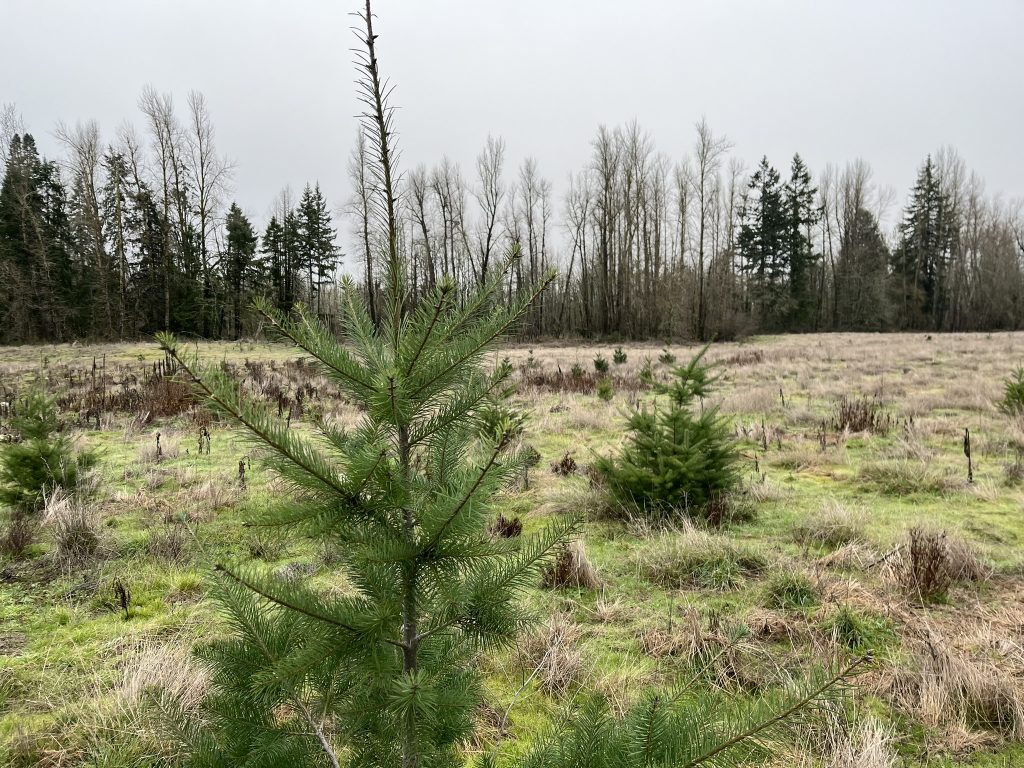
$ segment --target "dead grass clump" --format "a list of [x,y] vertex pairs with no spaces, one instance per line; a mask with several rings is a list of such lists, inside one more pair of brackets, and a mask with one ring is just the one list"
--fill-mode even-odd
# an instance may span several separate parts
[[21,559],[34,540],[37,527],[35,520],[25,515],[17,515],[11,519],[3,536],[0,540],[0,550],[16,559]]
[[932,600],[944,597],[955,582],[976,582],[985,580],[991,576],[991,569],[983,563],[974,548],[962,540],[949,537],[945,531],[916,526],[908,532],[907,541],[901,551],[902,557],[896,568],[904,587],[924,600]]
[[601,581],[594,568],[587,557],[583,543],[579,540],[575,540],[559,550],[553,562],[543,569],[542,576],[542,586],[546,588],[561,588],[572,587],[580,589],[595,589],[601,587]]
[[873,717],[867,717],[851,728],[845,727],[838,733],[832,753],[825,764],[826,768],[894,768],[897,763],[897,757],[892,746],[894,741],[892,731]]
[[232,506],[236,500],[237,496],[234,488],[229,486],[224,482],[219,482],[212,480],[208,480],[188,490],[188,500],[198,508],[211,511],[215,511]]
[[895,673],[889,685],[888,696],[898,708],[913,714],[931,727],[959,726],[965,729],[994,731],[1016,740],[1024,739],[1024,692],[1018,679],[1008,674],[991,660],[974,658],[954,648],[941,638],[929,635],[908,666]]
[[794,540],[800,545],[834,548],[864,540],[864,522],[865,516],[862,510],[852,510],[834,499],[826,501],[819,513],[808,517],[796,526],[793,532]]
[[786,495],[786,491],[777,484],[770,480],[763,478],[757,481],[748,483],[744,486],[744,490],[751,500],[757,503],[764,503],[782,501]]
[[883,434],[887,433],[892,424],[891,415],[883,413],[882,404],[878,399],[862,397],[854,398],[843,396],[836,405],[833,414],[832,425],[836,432],[867,432],[877,434]]
[[148,442],[140,447],[138,451],[138,459],[141,464],[153,464],[177,458],[180,454],[180,444],[176,441],[171,441],[165,438],[159,441]]
[[522,649],[528,663],[533,669],[531,676],[537,679],[542,690],[550,696],[562,697],[577,686],[582,676],[584,667],[582,654],[579,647],[580,629],[565,613],[554,613],[537,630],[524,636]]
[[768,568],[768,561],[765,555],[757,549],[735,542],[725,537],[697,531],[693,531],[683,536],[665,535],[651,547],[642,552],[640,568],[645,577],[662,587],[683,589],[692,587],[723,590],[736,588],[748,577],[760,575]]
[[638,635],[641,647],[646,654],[654,658],[673,657],[691,661],[699,656],[706,650],[707,640],[703,631],[700,613],[694,609],[686,609],[678,622],[674,621],[668,624],[644,629]]
[[64,570],[71,570],[84,566],[94,559],[98,553],[100,544],[100,523],[95,509],[80,497],[57,491],[46,499],[42,520],[52,530],[54,539],[54,557]]
[[188,541],[184,527],[177,524],[169,523],[164,525],[162,529],[151,534],[147,543],[147,552],[153,558],[169,563],[180,562],[186,559],[188,545]]
[[836,569],[861,569],[877,563],[879,559],[879,554],[874,548],[859,542],[852,542],[838,547],[833,551],[817,560],[817,564],[822,567]]
[[208,672],[197,663],[189,650],[190,643],[141,646],[130,655],[124,666],[121,680],[115,691],[117,701],[125,712],[132,715],[131,720],[137,723],[145,721],[144,710],[153,696],[172,701],[184,713],[196,712],[207,692],[209,680]]

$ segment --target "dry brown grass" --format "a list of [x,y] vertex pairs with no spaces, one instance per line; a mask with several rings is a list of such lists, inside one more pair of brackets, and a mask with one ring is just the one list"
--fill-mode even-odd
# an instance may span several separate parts
[[1024,739],[1024,687],[1020,678],[1007,674],[1008,670],[989,658],[966,652],[940,636],[930,635],[914,648],[911,662],[905,667],[894,671],[887,685],[887,696],[902,710],[912,714],[927,725],[943,731],[945,739],[955,739],[979,731],[994,732],[1016,740]]
[[574,540],[559,550],[555,557],[554,561],[544,568],[542,572],[542,586],[549,589],[560,588],[595,589],[601,586],[601,580],[586,554],[585,546],[581,540]]
[[992,569],[981,558],[975,548],[959,537],[951,536],[944,531],[925,526],[915,526],[908,531],[907,539],[890,565],[901,582],[910,593],[923,600],[933,599],[945,596],[953,584],[985,581],[991,577]]
[[42,515],[42,524],[52,532],[54,544],[53,557],[63,570],[70,571],[83,567],[99,556],[101,548],[101,528],[98,510],[80,495],[67,493],[59,489],[47,497]]
[[578,686],[584,672],[583,654],[578,646],[582,631],[565,613],[554,613],[534,631],[526,635],[522,641],[521,649],[531,670],[530,676],[536,679],[544,692],[555,697],[563,696]]

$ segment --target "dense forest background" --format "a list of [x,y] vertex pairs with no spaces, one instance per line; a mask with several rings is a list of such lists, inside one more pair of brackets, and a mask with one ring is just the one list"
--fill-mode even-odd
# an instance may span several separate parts
[[[561,200],[533,159],[508,169],[503,140],[490,137],[468,172],[450,161],[411,167],[400,179],[401,250],[407,257],[413,294],[421,295],[449,275],[466,289],[483,284],[506,250],[518,243],[522,257],[506,288],[510,299],[552,265],[560,277],[532,312],[522,333],[529,337],[566,335],[634,338],[727,339],[754,332],[1016,329],[1024,325],[1024,216],[1021,205],[987,193],[982,182],[949,147],[925,157],[900,209],[892,192],[874,184],[870,164],[860,159],[813,175],[798,154],[782,163],[764,157],[751,169],[731,153],[731,144],[700,121],[689,157],[669,159],[637,124],[597,130],[589,163],[570,177]],[[44,158],[13,104],[0,111],[0,343],[134,338],[163,329],[209,338],[237,338],[260,330],[247,307],[254,296],[266,296],[284,311],[303,301],[331,325],[338,314],[338,281],[347,275],[358,282],[376,312],[378,239],[373,224],[377,184],[364,142],[357,140],[349,158],[350,196],[330,204],[314,181],[296,195],[286,188],[273,203],[268,221],[256,221],[231,200],[231,164],[216,145],[213,121],[204,96],[192,92],[180,113],[169,96],[147,87],[140,98],[141,128],[127,124],[107,138],[93,121],[56,127],[62,155]],[[339,231],[351,245],[342,254]],[[895,225],[884,227],[891,209]]]

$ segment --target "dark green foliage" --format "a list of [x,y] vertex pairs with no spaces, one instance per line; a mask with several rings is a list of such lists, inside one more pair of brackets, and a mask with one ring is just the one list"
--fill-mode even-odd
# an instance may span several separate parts
[[236,204],[232,203],[226,220],[225,279],[228,292],[231,298],[233,337],[237,339],[241,336],[243,298],[258,282],[261,276],[260,264],[256,257],[258,238],[250,221]]
[[503,761],[491,754],[476,762],[477,768],[665,768],[717,767],[766,764],[773,755],[772,746],[795,735],[795,727],[814,713],[815,705],[836,697],[842,682],[871,658],[866,656],[854,661],[835,674],[819,673],[807,685],[771,692],[751,704],[738,702],[722,692],[701,693],[688,687],[671,694],[648,692],[622,716],[617,715],[606,700],[597,696],[586,699],[579,708],[538,739],[536,745],[524,755]]
[[0,191],[0,294],[0,341],[62,340],[75,336],[75,312],[81,303],[76,301],[75,286],[78,275],[71,253],[73,235],[68,210],[67,191],[61,179],[58,163],[40,158],[33,136],[15,134],[9,144],[5,171]]
[[38,389],[32,389],[15,404],[15,414],[9,422],[18,440],[4,446],[0,452],[0,504],[10,507],[15,516],[29,515],[40,511],[47,494],[59,487],[69,492],[74,491],[82,470],[92,463],[93,457],[87,453],[77,454],[69,436],[59,432],[61,426],[54,399]]
[[489,648],[509,646],[525,620],[516,600],[523,589],[535,585],[539,566],[576,527],[574,519],[563,519],[537,534],[506,539],[489,534],[492,496],[522,474],[527,455],[511,448],[510,424],[502,417],[493,432],[480,439],[481,410],[504,392],[513,369],[506,362],[488,371],[484,356],[521,318],[552,275],[522,300],[504,304],[499,300],[520,255],[515,251],[468,301],[458,301],[455,284],[444,278],[414,306],[405,285],[405,266],[398,253],[391,160],[391,112],[381,94],[367,4],[362,93],[369,108],[363,130],[373,151],[380,238],[389,244],[384,254],[380,325],[373,324],[363,292],[349,280],[343,284],[344,322],[342,343],[304,306],[290,319],[264,300],[254,306],[270,329],[311,358],[317,370],[363,409],[360,424],[347,432],[321,422],[312,436],[290,428],[263,403],[251,400],[227,371],[185,356],[173,335],[161,335],[161,344],[191,376],[209,404],[241,427],[262,463],[282,481],[281,505],[251,521],[256,530],[303,532],[334,552],[334,582],[352,585],[344,594],[316,589],[300,579],[288,579],[252,562],[220,564],[218,595],[235,636],[211,644],[204,652],[215,673],[203,709],[204,723],[182,722],[180,732],[194,766],[442,766],[457,765],[459,746],[469,737],[480,694],[475,657]]
[[605,377],[598,380],[596,391],[598,397],[603,401],[608,402],[613,399],[615,392],[614,387],[610,379]]
[[1002,411],[1010,415],[1018,415],[1024,412],[1024,367],[1018,367],[1004,380],[1003,389],[1004,394],[999,406]]
[[890,311],[888,289],[890,253],[874,214],[864,208],[858,208],[854,214],[850,230],[843,239],[836,264],[834,326],[853,330],[874,331],[884,330],[890,323]]
[[654,371],[652,362],[650,358],[645,358],[644,362],[638,373],[638,377],[642,383],[650,385],[654,383]]
[[767,327],[777,323],[788,304],[786,293],[786,267],[783,247],[786,217],[779,172],[764,157],[748,183],[748,192],[741,211],[742,222],[738,236],[737,243],[741,258],[741,267],[750,282],[749,299],[751,312]]
[[298,249],[298,265],[306,271],[307,282],[310,292],[310,305],[315,307],[318,314],[323,311],[321,296],[324,285],[333,282],[335,268],[339,260],[339,252],[335,242],[336,233],[332,224],[332,218],[325,198],[318,184],[311,186],[307,184],[304,191],[296,212],[296,229]]
[[790,180],[783,185],[779,172],[764,157],[751,179],[741,213],[742,222],[737,240],[742,268],[750,281],[750,309],[766,327],[785,327],[798,330],[811,326],[814,296],[812,278],[817,258],[808,234],[820,215],[815,200],[817,191],[812,185],[810,173],[798,154],[793,157]]
[[628,359],[627,353],[620,347],[617,347],[613,353],[613,362],[617,365],[621,365],[626,363]]
[[892,255],[892,269],[894,302],[899,309],[904,327],[936,330],[944,327],[952,310],[951,281],[948,274],[952,255],[957,248],[959,235],[958,212],[954,202],[943,188],[941,177],[932,159],[929,155],[920,170],[901,224],[899,244]]
[[583,367],[580,363],[576,362],[572,366],[570,370],[570,374],[573,379],[582,379],[585,374]]
[[681,513],[695,515],[734,487],[738,478],[738,449],[728,425],[715,408],[703,406],[702,399],[706,397],[714,380],[702,361],[706,347],[686,365],[672,370],[674,380],[668,384],[655,384],[655,392],[668,398],[668,403],[634,409],[628,419],[629,437],[618,457],[598,457],[594,467],[618,502],[631,504],[655,515]]
[[677,359],[675,355],[666,347],[664,348],[659,356],[659,361],[666,365],[674,365]]
[[790,297],[787,327],[797,330],[811,327],[814,294],[812,278],[817,259],[809,234],[820,216],[816,200],[818,190],[812,185],[810,173],[800,155],[796,154],[792,159],[790,180],[783,189],[783,205],[785,213],[783,248],[787,265]]
[[482,405],[476,416],[479,423],[477,433],[482,439],[493,440],[496,435],[507,435],[511,440],[520,437],[524,434],[526,423],[529,418],[528,414],[501,400],[492,400]]
[[594,358],[593,363],[595,371],[600,374],[606,374],[609,370],[609,364],[607,359],[601,355]]

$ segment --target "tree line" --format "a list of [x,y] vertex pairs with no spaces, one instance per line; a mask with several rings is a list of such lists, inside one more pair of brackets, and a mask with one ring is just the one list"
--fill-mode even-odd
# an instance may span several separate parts
[[[986,193],[983,181],[949,148],[925,157],[894,228],[883,225],[894,196],[873,181],[871,167],[862,159],[813,175],[798,153],[780,171],[766,156],[750,171],[731,152],[731,143],[700,120],[689,157],[673,162],[637,124],[597,130],[588,164],[570,176],[560,201],[532,158],[509,170],[504,140],[489,136],[469,175],[447,157],[434,166],[418,165],[397,180],[393,214],[412,301],[453,277],[462,298],[485,284],[513,245],[521,254],[503,289],[503,301],[514,301],[551,266],[560,269],[556,283],[530,311],[522,333],[532,337],[563,335],[635,338],[727,339],[754,332],[1016,329],[1024,323],[1024,217],[1020,208]],[[217,150],[212,119],[202,94],[189,94],[185,119],[178,118],[171,97],[147,87],[139,101],[144,131],[127,126],[106,142],[94,122],[56,128],[64,153],[54,160],[43,157],[11,105],[0,116],[0,342],[134,338],[163,329],[210,338],[234,338],[259,331],[249,303],[261,296],[285,313],[301,301],[331,325],[339,314],[339,225],[352,234],[346,272],[360,284],[374,322],[378,321],[381,255],[389,246],[377,233],[382,180],[373,171],[373,149],[360,132],[347,165],[351,191],[337,220],[316,182],[307,185],[297,200],[287,189],[278,196],[269,219],[258,227],[230,197],[231,165]]]

